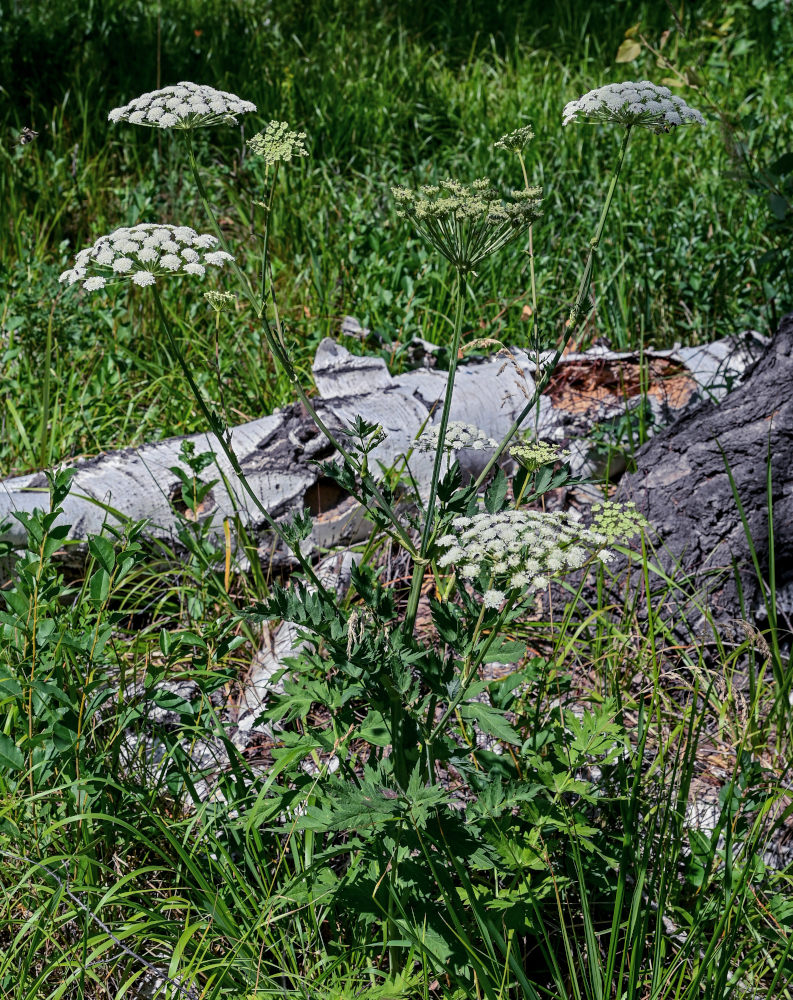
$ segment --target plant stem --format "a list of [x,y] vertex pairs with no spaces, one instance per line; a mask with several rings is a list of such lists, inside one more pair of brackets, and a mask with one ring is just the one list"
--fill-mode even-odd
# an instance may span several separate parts
[[335,597],[329,594],[300,550],[299,546],[292,546],[281,528],[268,512],[250,485],[231,446],[230,436],[215,413],[210,410],[197,384],[168,322],[157,287],[153,286],[154,298],[159,321],[169,343],[174,352],[203,415],[245,491],[252,500],[270,528],[276,535],[295,555],[305,573],[323,596],[335,602]]
[[562,342],[540,380],[536,385],[534,393],[521,412],[476,481],[475,487],[481,486],[523,422],[532,410],[550,381],[561,357],[578,326],[584,300],[590,284],[594,262],[618,180],[630,137],[631,126],[626,126],[623,138],[599,221],[589,246],[589,251],[576,298],[571,309],[567,330]]
[[49,427],[50,399],[51,364],[52,360],[52,333],[54,312],[58,301],[57,295],[51,309],[47,326],[44,361],[42,377],[42,406],[39,448],[39,468],[45,468],[49,463],[50,442]]
[[[268,346],[319,430],[342,457],[355,471],[360,472],[360,465],[352,454],[348,452],[319,416],[304,389],[296,372],[287,355],[279,325],[277,337],[267,319],[264,286],[266,267],[267,242],[269,237],[269,216],[272,205],[272,192],[267,210],[266,231],[264,239],[264,257],[262,263],[262,298],[258,299],[247,277],[233,258],[232,267],[241,285],[243,292],[250,302],[263,327]],[[203,207],[223,249],[234,258],[208,199],[199,171],[192,144],[190,130],[186,134],[188,156],[192,172]],[[399,521],[396,513],[372,480],[368,484],[377,503],[394,525],[402,543],[411,554],[415,552],[411,539]]]
[[446,452],[444,447],[450,412],[461,336],[463,308],[466,288],[466,279],[462,272],[458,271],[456,290],[457,295],[453,336],[450,354],[449,369],[445,397],[438,432],[438,443],[435,456],[419,556],[414,562],[411,586],[404,623],[404,633],[411,636],[414,627],[427,553],[432,532],[438,481],[443,457]]

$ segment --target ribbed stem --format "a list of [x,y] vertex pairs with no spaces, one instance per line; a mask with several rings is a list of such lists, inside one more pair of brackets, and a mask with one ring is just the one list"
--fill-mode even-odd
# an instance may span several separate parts
[[458,358],[466,284],[464,273],[459,270],[456,288],[457,296],[452,344],[450,354],[449,369],[444,403],[438,428],[438,443],[436,451],[421,543],[420,558],[414,560],[413,572],[404,625],[405,635],[411,635],[414,627],[427,553],[433,528],[433,520],[442,460],[445,453],[445,436],[448,425]]
[[316,575],[312,567],[299,550],[299,546],[292,547],[283,530],[271,516],[251,487],[231,446],[230,440],[217,416],[210,409],[204,399],[168,322],[156,285],[152,288],[159,321],[169,343],[174,352],[202,413],[241,484],[273,532],[295,555],[303,570],[324,597],[334,600]]
[[584,300],[590,284],[593,269],[594,257],[599,245],[625,156],[632,126],[626,126],[623,138],[602,211],[594,234],[590,242],[590,247],[575,301],[571,310],[568,328],[563,340],[541,380],[537,384],[531,398],[526,404],[478,478],[475,484],[477,488],[485,481],[491,470],[507,447],[519,428],[536,404],[549,382],[564,351],[578,327]]

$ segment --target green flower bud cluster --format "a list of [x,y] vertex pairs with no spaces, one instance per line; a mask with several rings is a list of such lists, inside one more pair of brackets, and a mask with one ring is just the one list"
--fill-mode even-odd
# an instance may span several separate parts
[[263,133],[258,133],[248,140],[247,144],[252,153],[265,159],[265,163],[269,166],[281,161],[289,161],[294,157],[305,157],[309,155],[304,143],[306,132],[297,132],[290,130],[287,122],[270,121]]
[[413,222],[422,237],[461,272],[471,271],[482,261],[524,232],[540,215],[540,187],[511,192],[510,200],[503,200],[487,178],[481,178],[468,185],[453,179],[447,179],[439,185],[425,185],[416,190],[405,187],[392,187],[398,215]]
[[627,539],[647,529],[650,525],[646,518],[637,510],[634,502],[630,501],[624,504],[611,501],[604,501],[592,505],[593,523],[593,528],[605,536],[610,543],[618,539]]
[[236,297],[233,293],[216,291],[215,290],[204,293],[204,298],[217,313],[233,311],[236,305]]
[[562,461],[570,455],[570,451],[558,448],[551,443],[539,440],[518,443],[510,447],[510,454],[525,467],[528,471],[532,471],[544,465],[548,465],[558,461]]
[[530,140],[534,138],[534,132],[530,125],[526,125],[515,130],[503,136],[495,142],[494,148],[499,149],[503,149],[508,152],[517,153],[521,152]]

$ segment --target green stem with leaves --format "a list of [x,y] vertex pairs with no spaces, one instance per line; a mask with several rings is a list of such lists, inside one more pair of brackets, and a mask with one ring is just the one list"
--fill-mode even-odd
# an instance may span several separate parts
[[291,544],[280,525],[274,520],[251,487],[232,448],[230,433],[217,415],[208,406],[168,322],[160,296],[155,284],[152,289],[159,322],[188,382],[189,386],[210,429],[218,441],[222,450],[245,491],[254,503],[270,528],[283,543],[294,553],[307,576],[323,596],[335,602],[335,598],[330,595],[317,576],[310,564],[300,552],[299,546]]
[[463,309],[467,284],[464,272],[458,271],[456,290],[456,306],[448,375],[445,397],[438,430],[438,443],[435,456],[422,536],[419,558],[414,560],[412,579],[404,623],[404,634],[411,635],[414,627],[424,570],[433,529],[433,521],[442,461],[446,451],[444,446],[446,431],[448,426],[461,337]]
[[583,305],[591,280],[595,258],[604,229],[625,156],[632,127],[627,125],[622,141],[602,211],[594,235],[590,241],[589,250],[577,294],[570,312],[567,331],[562,342],[540,380],[536,385],[534,393],[522,410],[476,481],[476,487],[481,486],[504,451],[549,384],[561,357],[577,328],[583,309]]
[[[263,247],[262,276],[262,296],[258,299],[249,280],[234,259],[232,263],[232,268],[238,279],[243,292],[251,304],[257,317],[262,324],[268,346],[317,427],[350,467],[360,473],[360,465],[352,454],[345,448],[320,417],[304,389],[286,351],[279,325],[277,334],[273,331],[266,314],[266,296],[264,286],[267,263],[267,246],[269,235],[269,217],[271,212],[275,178],[267,207],[267,216]],[[193,148],[191,135],[188,129],[186,136],[188,159],[202,205],[222,248],[234,258],[207,196],[199,171]],[[367,484],[379,506],[391,521],[401,542],[412,555],[414,551],[413,544],[393,509],[371,478]]]

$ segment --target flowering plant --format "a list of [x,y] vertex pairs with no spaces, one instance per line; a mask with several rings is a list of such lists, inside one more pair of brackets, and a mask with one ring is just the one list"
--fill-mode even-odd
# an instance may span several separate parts
[[[338,858],[345,850],[370,882],[371,920],[382,920],[393,966],[406,939],[422,957],[433,960],[420,931],[398,909],[401,872],[426,857],[429,871],[423,918],[437,931],[437,845],[471,839],[483,845],[477,864],[495,867],[483,830],[493,823],[517,828],[518,853],[530,865],[539,857],[538,834],[551,836],[570,822],[569,806],[585,830],[584,817],[562,797],[572,780],[576,725],[562,716],[541,737],[520,706],[520,686],[528,682],[527,643],[508,635],[554,578],[577,571],[604,573],[614,548],[648,526],[637,510],[604,502],[587,523],[574,512],[538,510],[547,492],[567,481],[565,454],[546,442],[512,442],[538,400],[577,325],[633,126],[660,132],[702,117],[679,100],[644,82],[599,88],[564,108],[564,124],[582,116],[626,127],[563,341],[508,433],[499,443],[475,426],[450,419],[467,286],[477,280],[476,266],[512,241],[528,238],[535,306],[532,227],[541,214],[540,189],[530,185],[523,150],[534,134],[527,124],[504,136],[495,145],[519,158],[525,186],[504,197],[486,178],[392,189],[397,214],[454,267],[456,298],[449,367],[439,420],[419,437],[417,448],[435,452],[428,496],[404,505],[391,477],[373,474],[367,459],[386,431],[358,417],[342,434],[326,428],[296,371],[279,319],[269,260],[269,225],[279,166],[306,157],[305,134],[275,120],[247,143],[252,154],[264,158],[271,184],[265,201],[259,281],[243,273],[206,195],[191,139],[193,128],[229,123],[255,105],[213,88],[186,83],[144,95],[110,113],[110,120],[180,130],[212,233],[154,222],[117,230],[80,252],[60,280],[92,292],[126,278],[154,297],[158,319],[210,428],[266,524],[292,552],[300,568],[288,585],[272,583],[268,598],[242,613],[249,623],[278,619],[295,624],[307,646],[282,675],[259,719],[279,746],[283,768],[250,789],[251,816],[234,813],[241,837],[282,815],[327,841],[312,863],[327,862],[328,893],[343,898]],[[206,267],[228,264],[271,352],[337,456],[319,470],[362,503],[367,517],[413,564],[405,594],[382,584],[376,569],[365,560],[351,569],[351,591],[343,601],[320,578],[303,545],[313,526],[307,512],[288,525],[276,520],[246,480],[224,423],[204,397],[168,322],[159,287],[162,276],[204,275]],[[456,460],[441,475],[444,458],[463,447],[488,452],[487,464],[474,482],[466,483]],[[483,672],[485,663],[523,663],[502,687]],[[217,319],[238,302],[228,291],[205,293]],[[508,448],[521,465],[511,480],[497,463]],[[297,802],[309,756],[314,776],[304,801]],[[418,608],[424,596],[431,635],[418,632]],[[498,995],[480,964],[475,979],[489,997]],[[481,740],[510,750],[509,755],[483,750]],[[559,748],[553,759],[541,756],[540,746]],[[618,738],[618,729],[610,718],[603,729]],[[614,753],[597,742],[603,760]],[[542,660],[535,667],[541,676],[550,666]]]

